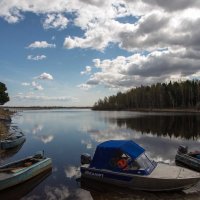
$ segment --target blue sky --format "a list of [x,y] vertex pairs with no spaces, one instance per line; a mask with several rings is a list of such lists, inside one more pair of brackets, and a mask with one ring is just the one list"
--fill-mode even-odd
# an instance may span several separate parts
[[103,3],[99,0],[59,0],[51,2],[43,0],[27,1],[1,0],[0,6],[0,81],[7,85],[9,95],[11,100],[5,105],[22,106],[42,105],[63,106],[91,106],[100,98],[135,87],[160,82],[199,78],[200,70],[199,62],[200,56],[199,46],[200,4],[196,1],[177,0],[170,4],[163,0],[138,1],[118,0],[109,0]]

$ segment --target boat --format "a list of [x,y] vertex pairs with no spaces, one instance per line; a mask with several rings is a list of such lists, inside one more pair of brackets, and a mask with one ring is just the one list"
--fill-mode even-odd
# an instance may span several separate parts
[[0,191],[11,187],[22,183],[38,175],[51,168],[52,168],[52,160],[49,158],[45,157],[43,152],[39,152],[35,154],[35,155],[27,157],[27,158],[20,160],[4,165],[0,167]]
[[5,150],[14,148],[21,145],[25,142],[26,138],[25,138],[24,134],[21,133],[21,134],[12,135],[0,141],[0,149]]
[[183,166],[196,171],[200,172],[200,151],[198,151],[188,152],[188,147],[183,146],[179,146],[178,151],[177,149],[177,153],[175,157],[176,164],[179,165]]
[[137,190],[152,191],[164,191],[181,190],[189,188],[198,183],[200,179],[200,174],[191,170],[178,166],[174,166],[167,164],[162,163],[158,163],[150,159],[146,154],[145,149],[140,146],[132,140],[109,140],[98,145],[94,154],[93,158],[88,154],[81,154],[81,165],[80,169],[81,173],[81,178],[86,178],[91,179],[105,183],[113,184],[122,187],[127,187],[131,189]]
[[[25,187],[24,187],[23,183],[17,185],[10,188],[6,189],[2,191],[0,191],[0,195],[1,199],[12,200],[16,200],[25,199],[24,197],[27,195],[43,182],[46,178],[50,176],[52,172],[52,169],[48,169],[47,171],[43,172],[40,174],[32,178],[25,182]],[[11,188],[12,190],[12,192],[11,193]]]

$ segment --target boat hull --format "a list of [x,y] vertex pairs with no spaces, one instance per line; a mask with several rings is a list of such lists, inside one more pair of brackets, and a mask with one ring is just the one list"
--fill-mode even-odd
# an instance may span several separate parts
[[6,140],[1,142],[0,145],[1,149],[4,150],[11,149],[16,147],[24,143],[26,139],[25,136],[24,136],[11,140]]
[[178,165],[182,165],[186,167],[194,170],[200,172],[200,159],[194,158],[186,154],[180,154],[178,153],[175,157],[176,164]]
[[107,183],[112,184],[123,187],[127,187],[131,189],[137,190],[152,191],[164,191],[181,190],[186,189],[194,185],[199,181],[199,177],[197,178],[174,179],[168,178],[170,179],[162,178],[158,178],[147,176],[142,176],[131,174],[122,173],[105,170],[94,169],[85,167],[81,167],[81,177],[86,178],[92,179],[98,181]]
[[13,173],[13,175],[4,179],[0,179],[0,190],[3,190],[13,186],[17,185],[26,181],[38,175],[43,172],[44,172],[52,167],[52,162],[50,158],[46,158],[41,161],[32,165],[32,166],[26,168],[19,171],[15,173]]

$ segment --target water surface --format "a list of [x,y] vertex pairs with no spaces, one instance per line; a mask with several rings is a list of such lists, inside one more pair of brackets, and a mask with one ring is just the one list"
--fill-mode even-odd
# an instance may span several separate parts
[[61,199],[126,199],[149,200],[157,199],[160,200],[170,199],[179,200],[200,199],[200,187],[198,186],[189,190],[181,192],[155,193],[125,190],[120,188],[104,185],[92,182],[77,182],[76,179],[79,174],[80,156],[83,153],[93,154],[97,145],[104,141],[112,139],[129,139],[133,140],[145,148],[150,157],[157,161],[173,164],[176,152],[179,145],[187,145],[190,150],[199,149],[200,139],[200,115],[196,114],[154,113],[124,112],[111,112],[68,109],[70,110],[48,110],[26,111],[17,113],[13,118],[13,124],[19,127],[26,136],[26,142],[18,149],[2,154],[0,162],[4,164],[33,154],[39,150],[43,150],[47,156],[52,158],[53,164],[53,168],[52,173],[42,176],[41,180],[37,180],[27,183],[29,190],[20,193],[20,188],[16,189],[14,193],[18,193],[17,198],[21,195],[24,199]]

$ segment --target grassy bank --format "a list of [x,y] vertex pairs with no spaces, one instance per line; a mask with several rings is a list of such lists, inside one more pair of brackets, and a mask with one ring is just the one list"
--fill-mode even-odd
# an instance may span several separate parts
[[0,139],[4,138],[8,133],[10,124],[11,122],[11,114],[12,116],[13,112],[11,112],[2,108],[0,108]]

